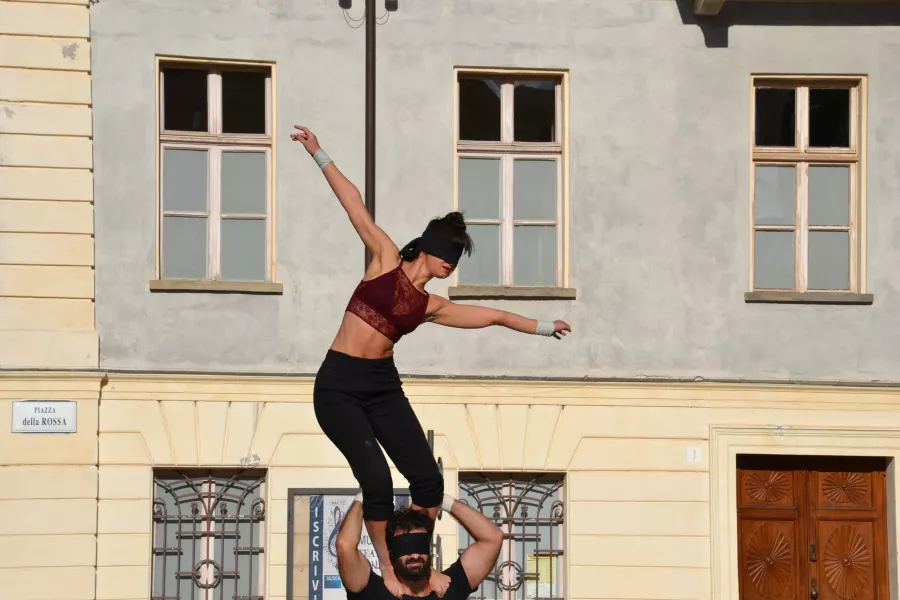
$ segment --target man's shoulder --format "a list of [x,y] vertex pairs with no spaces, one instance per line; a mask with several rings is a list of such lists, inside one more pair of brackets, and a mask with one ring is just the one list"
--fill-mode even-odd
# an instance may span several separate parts
[[357,592],[352,592],[347,589],[347,599],[372,600],[376,600],[394,598],[387,589],[382,578],[374,569],[370,568],[368,580],[365,586]]
[[[451,581],[448,593],[451,597],[462,598],[466,598],[474,591],[469,582],[468,576],[461,562],[461,558],[457,560],[441,572],[450,577]],[[449,600],[446,594],[443,600]]]

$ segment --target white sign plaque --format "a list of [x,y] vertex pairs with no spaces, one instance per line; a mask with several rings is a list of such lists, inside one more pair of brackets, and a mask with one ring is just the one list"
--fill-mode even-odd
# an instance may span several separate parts
[[701,463],[703,454],[702,453],[702,448],[697,446],[687,447],[686,458],[688,463]]
[[73,433],[77,431],[77,402],[73,401],[14,401],[12,409],[12,433]]

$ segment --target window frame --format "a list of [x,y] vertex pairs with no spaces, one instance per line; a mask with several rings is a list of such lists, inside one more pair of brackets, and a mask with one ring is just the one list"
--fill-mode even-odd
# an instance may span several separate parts
[[[556,226],[556,281],[551,285],[537,287],[546,288],[567,288],[569,279],[568,267],[569,263],[569,141],[568,70],[505,69],[495,68],[456,67],[453,73],[454,99],[453,108],[454,130],[453,167],[454,173],[453,210],[459,210],[459,162],[461,158],[488,158],[500,160],[500,202],[498,219],[466,218],[467,225],[499,225],[500,279],[495,284],[460,284],[459,269],[453,273],[453,285],[499,288],[530,288],[536,286],[518,285],[514,283],[515,248],[514,239],[516,227],[551,225]],[[557,192],[555,221],[514,219],[514,164],[517,159],[553,159],[557,166]],[[501,141],[473,141],[460,139],[460,78],[501,79]],[[555,81],[555,128],[558,133],[556,142],[514,142],[514,82],[523,80]]]
[[[750,213],[749,294],[772,298],[815,295],[821,297],[855,295],[863,295],[866,291],[865,258],[865,145],[867,90],[865,76],[753,75],[751,79],[750,192]],[[849,217],[847,226],[809,226],[809,166],[849,166]],[[849,148],[809,147],[809,89],[850,89],[850,117]],[[809,289],[809,235],[811,231],[847,231],[849,239],[849,279],[847,289]],[[794,225],[757,225],[755,219],[756,169],[760,166],[792,166],[795,171]],[[795,145],[790,147],[756,146],[756,91],[760,88],[790,89],[795,91]],[[792,288],[757,288],[755,280],[755,240],[757,231],[794,231],[794,284]]]
[[[156,253],[155,277],[158,282],[196,282],[209,285],[218,284],[224,288],[248,286],[256,288],[275,282],[275,185],[274,170],[276,145],[273,133],[276,129],[275,83],[276,79],[275,63],[267,62],[203,59],[162,56],[156,56],[156,104],[157,108],[156,135],[156,225],[155,239]],[[206,277],[201,279],[191,278],[187,279],[164,277],[164,215],[202,216],[194,211],[169,211],[164,209],[162,195],[164,171],[164,151],[168,148],[207,150],[207,246]],[[262,151],[266,158],[266,199],[264,216],[244,214],[224,217],[221,211],[221,164],[222,154],[229,151]],[[265,134],[222,133],[222,71],[246,71],[266,73],[265,94]],[[163,129],[165,114],[164,110],[165,78],[163,69],[171,67],[207,71],[207,132],[176,131]],[[263,279],[248,281],[221,278],[221,225],[225,218],[265,220],[265,275]]]
[[[267,521],[269,516],[266,509],[268,495],[268,474],[265,470],[255,469],[181,469],[162,467],[153,469],[153,494],[152,503],[154,509],[159,499],[156,494],[159,481],[173,481],[179,477],[196,483],[201,480],[200,493],[201,497],[213,498],[216,494],[216,483],[212,480],[217,477],[226,478],[244,477],[250,479],[256,479],[262,515],[257,523],[259,540],[257,572],[255,578],[251,567],[251,576],[254,580],[256,593],[249,598],[261,599],[266,597],[268,587],[267,566],[268,532]],[[200,554],[196,558],[195,568],[202,567],[202,575],[196,579],[201,590],[193,590],[191,597],[199,596],[196,600],[216,600],[219,585],[214,585],[213,569],[209,564],[215,564],[215,548],[210,556],[210,542],[204,540],[208,538],[217,539],[217,519],[206,516],[192,521],[203,521],[203,529],[194,529],[190,532],[196,535],[194,540],[200,540]],[[150,593],[151,599],[159,598],[153,595],[156,580],[157,554],[161,548],[157,546],[157,528],[159,524],[154,516],[151,520],[151,535],[152,545],[151,556]],[[168,544],[168,532],[164,530],[164,544]],[[164,528],[169,521],[163,521]],[[235,548],[239,548],[235,539]],[[252,509],[252,502],[247,507]],[[180,566],[180,557],[177,564]]]
[[[500,553],[494,567],[485,580],[470,597],[475,600],[488,600],[489,596],[484,586],[488,586],[490,578],[499,576],[494,585],[494,592],[499,592],[496,596],[490,595],[495,600],[519,600],[528,598],[528,555],[525,551],[527,540],[516,538],[517,527],[523,527],[526,536],[529,527],[539,527],[541,518],[537,515],[524,518],[515,516],[519,503],[527,498],[532,486],[528,483],[554,487],[558,498],[550,503],[551,513],[554,505],[559,505],[559,514],[554,516],[548,527],[557,527],[555,542],[550,544],[556,548],[548,553],[539,554],[539,549],[535,547],[533,557],[548,556],[551,562],[556,561],[555,570],[557,577],[551,577],[550,583],[556,585],[556,594],[551,593],[549,600],[566,600],[568,532],[566,517],[568,502],[568,480],[564,473],[554,472],[516,472],[506,471],[494,472],[460,471],[457,478],[458,498],[464,503],[482,514],[502,530],[504,538]],[[464,488],[490,485],[504,507],[505,514],[487,515],[481,506],[471,506],[466,498],[468,491]],[[462,540],[471,541],[471,537],[462,525],[457,526],[457,554],[461,555],[465,548]],[[521,588],[514,585],[512,578],[517,572],[520,579]],[[520,557],[516,547],[516,541],[521,541],[523,553]],[[481,480],[478,484],[474,483],[475,477]],[[526,490],[520,490],[518,486],[525,486]],[[538,598],[548,599],[537,594]]]

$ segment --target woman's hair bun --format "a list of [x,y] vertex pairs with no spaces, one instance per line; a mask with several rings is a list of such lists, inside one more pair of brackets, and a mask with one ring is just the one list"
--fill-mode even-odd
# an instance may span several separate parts
[[466,225],[463,214],[459,212],[450,212],[443,218],[447,223],[463,231],[467,230],[466,229]]

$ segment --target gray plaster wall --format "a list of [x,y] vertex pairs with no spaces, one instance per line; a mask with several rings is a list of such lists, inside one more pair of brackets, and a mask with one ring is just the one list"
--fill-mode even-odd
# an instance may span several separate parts
[[[378,33],[378,222],[400,245],[419,233],[428,219],[452,209],[453,66],[563,67],[571,72],[571,282],[579,300],[486,303],[542,319],[566,318],[575,330],[564,342],[501,330],[462,331],[427,324],[397,345],[397,364],[404,373],[439,375],[760,378],[900,380],[900,201],[900,23],[887,8],[857,8],[849,25],[839,7],[771,5],[728,10],[716,21],[696,23],[682,0],[401,0],[401,8]],[[315,164],[289,137],[294,122],[309,125],[344,172],[364,189],[364,29],[350,29],[334,0],[105,0],[92,6],[92,32],[96,224],[96,310],[102,368],[314,373],[338,328],[347,299],[362,274],[363,248]],[[158,54],[276,61],[277,65],[277,277],[285,285],[282,296],[153,293],[155,216],[154,56]],[[876,297],[872,306],[761,305],[744,303],[749,271],[750,75],[757,72],[865,74],[870,77],[868,113],[868,288]],[[445,295],[448,282],[434,281],[428,291]]]

